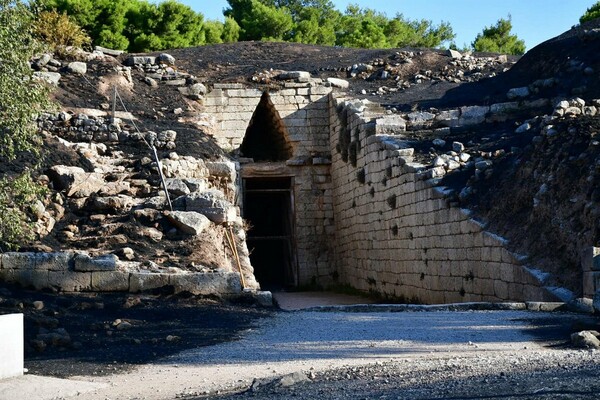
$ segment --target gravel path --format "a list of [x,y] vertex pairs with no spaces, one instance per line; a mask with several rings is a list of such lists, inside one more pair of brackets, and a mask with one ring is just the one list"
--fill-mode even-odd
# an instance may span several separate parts
[[[536,375],[538,393],[546,393],[544,377],[553,368],[564,374],[583,371],[599,382],[600,353],[551,347],[566,341],[570,328],[581,316],[570,314],[514,311],[362,313],[297,311],[279,313],[274,317],[263,321],[259,328],[244,332],[241,340],[183,352],[125,374],[96,378],[96,383],[106,383],[107,387],[85,394],[86,399],[122,399],[223,398],[251,397],[270,398],[386,398],[447,398],[457,392],[458,398],[488,398],[472,390],[483,385],[494,393],[516,391],[520,386],[514,384]],[[589,387],[578,387],[570,399],[589,392]],[[287,380],[283,387],[278,379],[294,372]],[[251,386],[254,380],[254,390],[241,394]],[[472,392],[473,397],[460,397]],[[309,382],[299,383],[308,377]],[[597,383],[594,390],[600,393]]]

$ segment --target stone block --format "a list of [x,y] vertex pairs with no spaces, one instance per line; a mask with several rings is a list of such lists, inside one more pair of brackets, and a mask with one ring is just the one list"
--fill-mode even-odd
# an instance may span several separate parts
[[48,271],[48,278],[49,286],[67,292],[72,292],[87,291],[91,290],[91,280],[92,272],[81,272],[59,271]]
[[243,84],[239,83],[216,83],[213,85],[214,89],[241,89],[245,86]]
[[39,253],[36,258],[35,265],[36,270],[63,271],[69,270],[73,259],[74,255],[73,253],[59,252],[61,253]]
[[156,273],[142,272],[134,272],[130,274],[129,287],[129,292],[136,293],[146,291],[163,287],[170,285],[170,276],[175,276],[171,274]]
[[152,56],[133,56],[128,58],[127,58],[124,63],[125,65],[130,66],[143,65],[147,64],[152,65],[156,64],[156,57]]
[[499,280],[495,280],[494,283],[494,292],[495,296],[503,300],[508,300],[508,284],[505,282]]
[[[582,277],[582,293],[583,297],[588,298],[593,298],[596,291],[596,282],[595,275],[596,273],[592,271],[583,272]],[[1,270],[0,273],[1,275]]]
[[481,123],[485,121],[486,115],[490,109],[488,106],[466,106],[461,108],[461,113],[460,122],[464,125],[477,124]]
[[209,295],[232,294],[241,293],[241,282],[239,274],[231,272],[212,272],[208,273],[193,273],[172,275],[170,278],[170,283],[175,289],[175,293],[184,292],[189,292],[196,295]]
[[48,270],[37,271],[33,269],[4,269],[0,271],[0,280],[5,282],[18,284],[24,287],[33,287],[38,290],[48,287]]
[[2,356],[2,362],[0,362],[0,380],[13,377],[22,376],[24,371],[24,331],[23,314],[8,314],[4,315],[0,315],[0,353]]
[[591,246],[586,248],[583,252],[581,259],[581,263],[583,272],[594,271],[600,271],[600,247],[595,247]]
[[116,271],[116,264],[118,260],[117,256],[113,254],[109,254],[93,258],[87,255],[83,254],[76,254],[73,259],[74,259],[74,271],[82,272],[103,271]]
[[[204,215],[198,212],[192,211],[166,211],[165,214],[166,218],[180,231],[186,234],[197,236],[201,234],[204,230],[210,226],[211,221]],[[228,221],[226,218],[224,221]]]
[[91,288],[93,291],[110,292],[118,292],[129,291],[129,273],[121,271],[97,271],[91,273]]
[[35,267],[36,253],[30,252],[25,252],[21,253],[15,252],[8,252],[1,255],[2,259],[1,265],[2,269],[34,269]]

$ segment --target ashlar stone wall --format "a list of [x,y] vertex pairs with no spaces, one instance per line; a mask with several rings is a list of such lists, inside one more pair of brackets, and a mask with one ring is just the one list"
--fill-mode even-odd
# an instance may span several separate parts
[[482,301],[556,301],[551,289],[543,286],[543,275],[523,265],[516,256],[507,250],[503,239],[486,231],[482,224],[472,218],[469,212],[449,204],[445,198],[445,188],[436,186],[425,166],[413,162],[413,150],[403,143],[401,134],[405,127],[404,121],[392,115],[385,116],[378,110],[360,101],[349,102],[332,97],[330,106],[333,197],[335,221],[335,266],[341,282],[361,290],[408,301],[427,303]]
[[[270,100],[280,117],[292,148],[292,157],[285,161],[273,163],[254,162],[241,158],[240,174],[241,178],[278,177],[293,177],[293,193],[295,216],[293,231],[296,253],[296,270],[297,284],[302,286],[316,283],[325,286],[332,282],[333,270],[333,255],[334,221],[332,183],[330,170],[331,164],[329,141],[329,95],[334,89],[319,82],[285,82],[282,89],[269,91]],[[263,92],[257,89],[247,88],[240,84],[216,84],[211,92],[204,98],[204,111],[214,121],[215,139],[223,148],[234,151],[240,147]],[[238,188],[243,187],[239,181]]]

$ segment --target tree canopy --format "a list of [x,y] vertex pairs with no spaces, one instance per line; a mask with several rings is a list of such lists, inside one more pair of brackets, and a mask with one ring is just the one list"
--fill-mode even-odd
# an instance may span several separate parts
[[[453,46],[455,35],[451,25],[447,22],[436,24],[429,20],[412,20],[401,14],[390,17],[373,9],[350,5],[343,11],[337,10],[332,0],[227,0],[228,8],[224,10],[225,21],[205,20],[203,15],[180,3],[176,0],[167,0],[157,3],[146,0],[31,0],[49,11],[65,13],[88,33],[94,44],[134,52],[142,52],[228,42],[255,40],[272,40],[334,46],[369,48],[423,47],[428,48]],[[473,50],[519,54],[525,51],[524,42],[511,33],[512,25],[510,17],[498,20],[497,24],[486,28],[476,38],[472,45]],[[600,1],[581,18],[589,18],[600,10]]]
[[502,53],[516,55],[521,55],[525,53],[526,46],[524,41],[519,39],[516,35],[512,34],[511,35],[512,25],[510,14],[507,19],[500,18],[495,25],[484,28],[482,33],[478,34],[472,45],[474,51]]
[[580,23],[584,23],[600,17],[600,1],[598,1],[586,10],[586,11],[580,18]]
[[78,23],[92,38],[93,44],[116,49],[126,50],[130,52],[142,52],[195,46],[237,40],[236,33],[239,29],[234,28],[231,21],[205,21],[203,15],[194,11],[189,7],[175,0],[167,0],[157,4],[142,0],[38,0],[38,4],[47,10],[55,10],[66,13]]

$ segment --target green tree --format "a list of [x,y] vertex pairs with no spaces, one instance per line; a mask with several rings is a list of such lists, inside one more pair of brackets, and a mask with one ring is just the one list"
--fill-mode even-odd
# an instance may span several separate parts
[[600,0],[593,5],[589,8],[586,11],[580,18],[580,23],[582,23],[590,21],[597,18],[600,18]]
[[228,0],[230,8],[225,11],[225,15],[233,18],[240,25],[240,40],[279,40],[288,39],[294,25],[290,11],[286,7],[279,8],[265,4],[265,2],[258,0]]
[[511,34],[512,27],[511,16],[509,15],[507,19],[500,18],[495,25],[484,28],[482,33],[478,34],[472,45],[474,51],[501,53],[516,55],[521,55],[525,53],[526,47],[524,41],[519,39],[516,35]]
[[384,28],[388,22],[387,18],[384,14],[368,8],[362,9],[356,5],[349,5],[341,18],[336,31],[336,44],[344,47],[381,48],[389,48],[390,46],[385,35]]
[[50,106],[48,86],[35,79],[29,64],[30,59],[43,49],[34,36],[34,15],[24,3],[19,0],[0,0],[0,162],[5,165],[9,164],[15,166],[6,174],[0,177],[0,251],[17,248],[22,241],[30,237],[31,233],[28,214],[30,205],[42,192],[41,187],[33,182],[28,171],[17,167],[23,164],[14,162],[25,152],[39,157],[41,142],[36,123],[36,116],[42,111]]
[[223,35],[224,24],[219,21],[208,20],[204,22],[203,31],[204,29],[205,40],[206,44],[216,44],[223,43],[222,37]]
[[222,41],[226,43],[236,42],[239,40],[241,27],[239,25],[233,18],[226,16],[223,26]]
[[442,22],[437,26],[433,25],[432,21],[425,20],[411,21],[404,18],[402,14],[397,14],[396,17],[390,20],[385,27],[384,32],[391,47],[425,47],[429,48],[438,47],[444,43],[451,41],[456,37],[450,24],[446,22]]
[[336,10],[331,2],[326,0],[316,0],[314,1],[305,1],[306,5],[297,11],[294,11],[297,6],[291,7],[293,17],[295,24],[292,40],[298,42],[309,44],[330,45],[335,45],[336,37],[336,28],[339,23],[342,14]]
[[90,34],[94,44],[134,52],[150,51],[195,46],[205,44],[205,33],[203,15],[195,12],[189,7],[174,0],[166,0],[157,5],[143,0],[37,0],[47,9],[55,9],[61,12],[65,12]]

